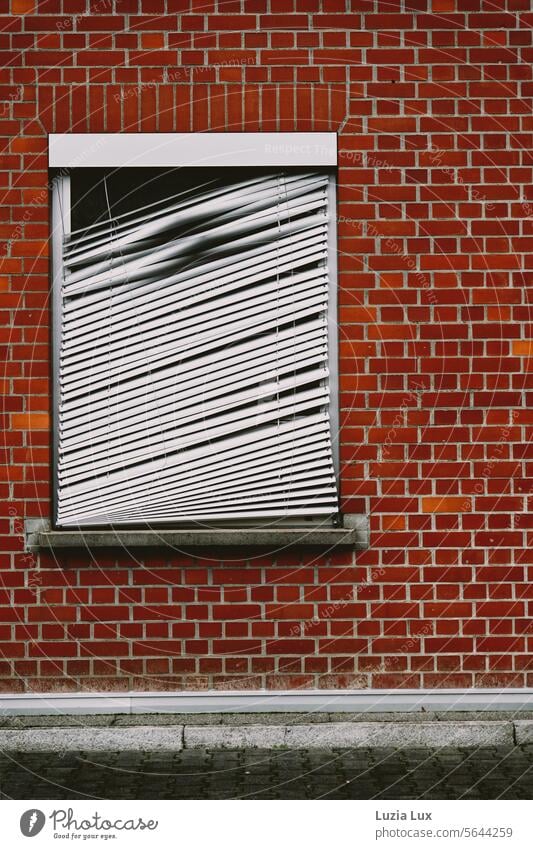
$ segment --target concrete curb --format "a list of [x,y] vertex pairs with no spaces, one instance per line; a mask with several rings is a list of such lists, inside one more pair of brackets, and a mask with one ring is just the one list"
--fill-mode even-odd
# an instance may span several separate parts
[[533,721],[529,720],[518,720],[514,722],[514,736],[516,745],[533,745]]
[[333,723],[319,726],[313,725],[288,728],[286,740],[292,748],[335,748],[348,747],[352,748],[419,747],[476,747],[500,745],[513,745],[513,728],[511,723],[503,722],[425,722],[413,723],[375,722],[373,723]]
[[221,726],[184,726],[184,748],[271,748],[282,747],[294,749],[323,748],[335,748],[436,747],[476,747],[500,745],[513,746],[513,725],[509,722],[420,722],[416,723],[396,722],[325,723],[317,725],[225,727]]
[[185,726],[184,733],[184,748],[258,748],[269,749],[287,746],[287,726],[275,726],[257,725],[255,726]]
[[56,754],[84,751],[177,752],[183,749],[262,749],[399,748],[478,748],[496,746],[533,745],[533,721],[509,721],[328,722],[316,724],[274,725],[143,725],[112,727],[55,727],[0,730],[0,752],[52,752]]
[[161,751],[181,751],[183,747],[183,726],[138,726],[134,727],[108,728],[54,728],[0,731],[0,752],[53,752],[57,754],[80,751],[127,751],[138,752]]

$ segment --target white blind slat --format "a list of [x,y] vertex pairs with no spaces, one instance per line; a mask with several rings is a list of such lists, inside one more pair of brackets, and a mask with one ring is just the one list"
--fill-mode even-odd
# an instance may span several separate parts
[[154,344],[151,350],[143,350],[129,351],[127,346],[121,348],[122,361],[113,360],[108,356],[108,363],[113,363],[106,366],[105,358],[97,364],[92,359],[88,373],[86,359],[69,365],[68,356],[60,376],[65,386],[72,384],[68,391],[83,395],[96,388],[127,379],[144,371],[150,373],[171,363],[218,349],[276,328],[291,321],[298,321],[317,314],[327,307],[327,296],[321,289],[317,294],[301,298],[296,307],[288,303],[282,307],[271,309],[258,319],[251,309],[244,320],[235,323],[230,327],[216,328],[202,336],[191,330],[189,336],[159,346]]
[[[210,331],[219,329],[221,325],[229,325],[228,331],[247,318],[286,307],[290,310],[295,298],[303,300],[316,293],[323,294],[325,270],[313,268],[290,276],[285,275],[245,290],[221,296],[214,295],[209,303],[190,303],[185,297],[182,302],[177,298],[176,303],[182,303],[182,307],[173,319],[180,324],[182,335],[207,335]],[[166,314],[161,316],[157,311],[153,314],[149,312],[132,319],[127,350],[128,356],[138,352],[145,352],[150,340],[159,348],[163,339],[167,337],[174,341],[175,331]],[[73,369],[75,363],[90,363],[91,370],[100,362],[105,361],[114,351],[123,350],[123,334],[114,332],[112,327],[106,329],[109,337],[104,352],[99,356],[90,340],[85,343],[84,349],[77,351],[71,342],[64,340],[64,347],[68,355],[68,366]],[[124,362],[126,358],[124,352],[120,361]]]
[[174,204],[145,218],[140,218],[137,226],[129,227],[122,233],[115,226],[100,239],[91,239],[84,247],[78,242],[70,243],[65,252],[65,261],[68,268],[104,256],[108,257],[112,254],[121,255],[131,244],[138,245],[147,239],[152,239],[164,232],[178,226],[194,225],[203,220],[216,219],[218,223],[224,220],[237,218],[241,212],[247,215],[300,196],[328,183],[324,178],[314,179],[295,179],[287,180],[282,190],[278,181],[264,181],[259,189],[250,188],[237,188],[198,204],[192,200],[187,204]]
[[[222,502],[222,498],[239,496],[245,491],[248,495],[289,491],[299,482],[309,486],[316,486],[322,481],[327,481],[328,485],[334,487],[334,478],[328,470],[323,468],[320,462],[316,461],[305,466],[300,473],[296,467],[289,478],[286,474],[283,480],[281,474],[265,468],[258,479],[247,474],[237,475],[231,480],[217,480],[215,493],[209,482],[191,483],[180,487],[175,484],[165,487],[151,488],[143,497],[142,502],[146,508],[154,504],[165,505],[170,502],[175,505],[179,502],[190,506],[200,499],[210,499]],[[117,514],[135,509],[138,504],[138,498],[134,493],[121,501],[120,506],[116,506],[117,502],[113,500],[112,493],[105,497],[88,496],[84,501],[76,500],[74,512],[79,512],[84,509],[88,513],[97,510],[113,508]],[[65,515],[69,515],[68,496],[65,500]]]
[[[328,411],[322,411],[306,416],[263,426],[250,432],[248,439],[244,443],[240,434],[231,434],[211,445],[207,443],[197,446],[188,446],[170,458],[150,458],[127,471],[121,470],[107,474],[100,473],[99,485],[102,492],[107,489],[112,492],[126,493],[133,481],[142,481],[147,485],[157,480],[171,482],[178,474],[218,463],[226,464],[228,469],[238,466],[242,461],[247,463],[254,470],[258,461],[274,450],[280,453],[294,445],[297,449],[300,440],[305,440],[305,444],[314,447],[329,431]],[[68,485],[68,492],[78,495],[92,491],[94,484],[92,480],[85,479],[80,482]],[[64,476],[60,474],[62,486],[59,497],[67,490],[67,485]]]
[[276,210],[267,209],[226,224],[218,225],[195,234],[174,239],[165,246],[152,250],[139,250],[139,258],[132,259],[119,255],[106,261],[99,262],[69,274],[68,294],[84,292],[141,277],[147,272],[170,267],[164,263],[197,251],[202,244],[221,241],[226,237],[247,235],[253,232],[256,240],[261,238],[265,227],[274,225],[298,215],[302,215],[325,206],[325,191],[310,193],[303,200],[298,197],[282,204]]
[[107,449],[94,448],[84,451],[60,453],[59,466],[60,471],[71,469],[73,476],[99,467],[108,471],[137,463],[148,456],[167,455],[183,447],[220,438],[230,433],[271,422],[283,416],[293,416],[327,402],[328,398],[328,388],[324,386],[302,391],[291,396],[283,396],[268,402],[259,402],[255,405],[256,409],[248,408],[240,409],[231,413],[220,415],[213,424],[188,423],[171,433],[153,433],[142,439],[124,444],[121,448],[119,454],[110,454]]
[[172,401],[173,393],[192,386],[198,392],[215,390],[222,386],[230,388],[235,382],[253,375],[261,375],[266,379],[274,377],[278,363],[283,367],[294,358],[294,363],[307,357],[323,362],[327,343],[327,330],[323,319],[281,329],[278,334],[261,337],[219,351],[216,361],[208,354],[186,360],[157,372],[149,374],[90,393],[86,402],[82,403],[79,398],[74,398],[64,404],[59,416],[60,423],[67,426],[74,420],[88,421],[101,417],[114,417],[121,411],[131,415],[141,407],[145,411],[153,404]]
[[[303,444],[301,438],[293,443],[280,445],[273,458],[271,445],[267,454],[263,451],[254,452],[254,465],[250,465],[250,458],[236,458],[228,467],[224,463],[207,461],[192,468],[180,463],[173,467],[172,473],[163,478],[153,479],[147,476],[142,498],[145,504],[158,495],[164,499],[168,495],[212,491],[216,485],[216,492],[235,491],[242,487],[245,491],[267,485],[271,487],[276,486],[290,475],[292,479],[300,473],[309,479],[309,473],[326,469],[327,434],[324,430],[322,437]],[[106,479],[96,480],[93,490],[84,492],[71,492],[71,488],[67,488],[62,495],[62,504],[65,515],[69,513],[68,503],[72,495],[74,503],[74,513],[84,507],[91,510],[104,508],[117,503],[116,499],[117,489],[106,487]],[[131,491],[124,487],[119,502],[126,509],[138,503],[138,496],[135,490]]]
[[[165,289],[179,283],[191,288],[213,280],[223,280],[228,276],[252,274],[259,269],[275,268],[278,261],[282,262],[290,253],[299,258],[301,252],[307,252],[310,246],[327,245],[327,227],[322,217],[321,223],[304,227],[300,220],[285,226],[284,235],[272,242],[244,250],[239,250],[236,255],[224,256],[204,261],[199,265],[189,262],[185,270],[163,277],[157,277],[152,280],[149,275],[136,282],[132,281],[112,288],[113,309],[119,311],[124,304],[128,307],[133,300],[150,303],[154,294],[164,293]],[[67,299],[64,304],[65,317],[74,312],[76,320],[84,318],[107,307],[112,291],[104,289],[80,295],[76,298]],[[292,227],[291,231],[286,230],[288,226]]]
[[328,318],[328,237],[330,213],[327,175],[313,172],[266,175],[236,182],[202,184],[73,233],[64,241],[63,256],[62,327],[59,370],[58,523],[62,526],[256,519],[332,515],[338,508],[329,419]]
[[[103,303],[90,317],[84,316],[69,317],[65,323],[65,341],[76,347],[81,347],[96,336],[101,335],[102,319],[107,321],[115,336],[126,328],[143,324],[150,318],[172,313],[178,309],[177,304],[183,304],[183,309],[190,305],[208,301],[210,302],[229,293],[239,291],[275,276],[293,273],[303,266],[325,261],[327,254],[326,244],[322,242],[315,249],[307,248],[294,252],[286,258],[275,257],[267,264],[256,264],[254,271],[250,270],[246,273],[237,268],[230,274],[223,277],[213,277],[201,285],[189,286],[187,281],[180,280],[172,286],[170,278],[165,278],[157,292],[144,299],[134,298],[116,305],[114,297],[112,302],[113,312],[109,317],[109,303]],[[236,297],[243,298],[242,294]]]
[[[119,409],[110,405],[104,412],[90,410],[67,423],[60,417],[61,432],[68,436],[71,447],[86,444],[93,446],[98,442],[114,436],[123,437],[132,432],[150,431],[154,427],[159,430],[164,423],[177,423],[187,415],[194,417],[201,407],[202,416],[209,416],[218,408],[235,406],[237,402],[269,395],[282,391],[289,386],[293,387],[327,378],[328,372],[326,368],[312,369],[321,353],[318,348],[315,353],[302,351],[299,355],[290,354],[278,362],[275,370],[267,371],[259,367],[240,374],[236,374],[230,379],[221,378],[216,381],[204,382],[192,380],[178,392],[161,391],[145,399],[133,399],[129,406],[121,405]],[[287,377],[297,369],[308,369],[295,378],[288,382]],[[260,390],[255,386],[261,379]],[[127,412],[127,422],[124,421],[124,412]]]

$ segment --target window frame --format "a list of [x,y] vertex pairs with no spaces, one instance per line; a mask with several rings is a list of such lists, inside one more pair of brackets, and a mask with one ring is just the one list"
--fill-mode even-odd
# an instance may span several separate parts
[[[338,496],[340,499],[340,463],[339,440],[340,407],[339,384],[337,229],[336,134],[210,134],[186,134],[188,147],[203,161],[192,164],[181,154],[182,163],[167,167],[210,167],[221,169],[226,165],[235,166],[233,158],[242,154],[238,150],[221,165],[219,155],[213,155],[213,161],[205,162],[205,150],[198,151],[198,143],[208,138],[210,144],[220,145],[219,137],[238,136],[242,147],[242,137],[260,138],[262,147],[259,153],[254,149],[253,156],[262,156],[266,146],[281,152],[284,163],[267,162],[268,170],[304,165],[328,172],[328,207],[332,210],[328,230],[328,301],[327,324],[328,329],[329,411],[331,449]],[[52,528],[64,534],[74,529],[58,523],[58,503],[60,368],[62,305],[61,281],[63,273],[62,234],[71,231],[71,198],[70,175],[73,168],[97,167],[114,169],[133,167],[129,161],[116,166],[111,155],[85,136],[85,153],[76,146],[76,162],[64,149],[64,145],[72,146],[74,135],[51,137],[49,167],[60,170],[51,180],[52,249],[51,253],[52,273],[52,398],[53,420],[52,453]],[[327,516],[302,517],[294,516],[275,522],[276,528],[304,527],[310,531],[322,527],[328,529],[342,525],[342,515],[338,512]],[[335,165],[318,162],[314,164],[301,161],[301,150],[324,150],[319,141],[305,144],[300,136],[335,137]],[[159,525],[140,520],[113,528],[116,533],[141,528],[154,527],[158,529],[190,529],[195,527],[195,523],[174,521]],[[262,527],[257,519],[213,523],[224,530],[244,531],[253,523],[254,527]],[[144,142],[154,141],[144,149],[148,157],[161,134],[135,134],[134,139],[144,136]],[[106,145],[119,143],[120,149],[124,151],[124,134],[113,134],[104,137]],[[163,157],[163,166],[150,163],[139,157],[133,166],[145,167],[166,167],[169,160]],[[113,525],[80,525],[80,531],[112,529]],[[300,155],[298,162],[292,161],[295,153]],[[327,147],[327,157],[331,158],[331,147]],[[298,136],[298,145],[291,139]],[[65,163],[58,167],[58,158]],[[181,134],[164,134],[174,137]]]

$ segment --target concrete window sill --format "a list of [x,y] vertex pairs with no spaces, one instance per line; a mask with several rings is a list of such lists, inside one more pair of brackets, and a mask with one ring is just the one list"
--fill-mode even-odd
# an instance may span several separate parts
[[31,551],[82,548],[87,549],[116,547],[135,548],[186,548],[232,546],[254,547],[293,546],[322,548],[340,547],[362,549],[368,548],[368,525],[366,515],[345,514],[343,527],[319,527],[269,528],[213,529],[206,530],[188,529],[133,530],[121,529],[91,530],[53,530],[48,522],[41,520],[26,520],[26,548]]

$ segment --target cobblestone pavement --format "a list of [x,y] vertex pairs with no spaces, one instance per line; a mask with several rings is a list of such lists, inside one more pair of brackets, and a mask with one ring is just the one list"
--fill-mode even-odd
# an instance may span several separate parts
[[438,750],[421,749],[311,750],[186,750],[179,753],[70,753],[60,757],[56,753],[42,754],[0,755],[0,799],[82,799],[86,798],[147,799],[320,799],[533,799],[533,747],[502,748]]

